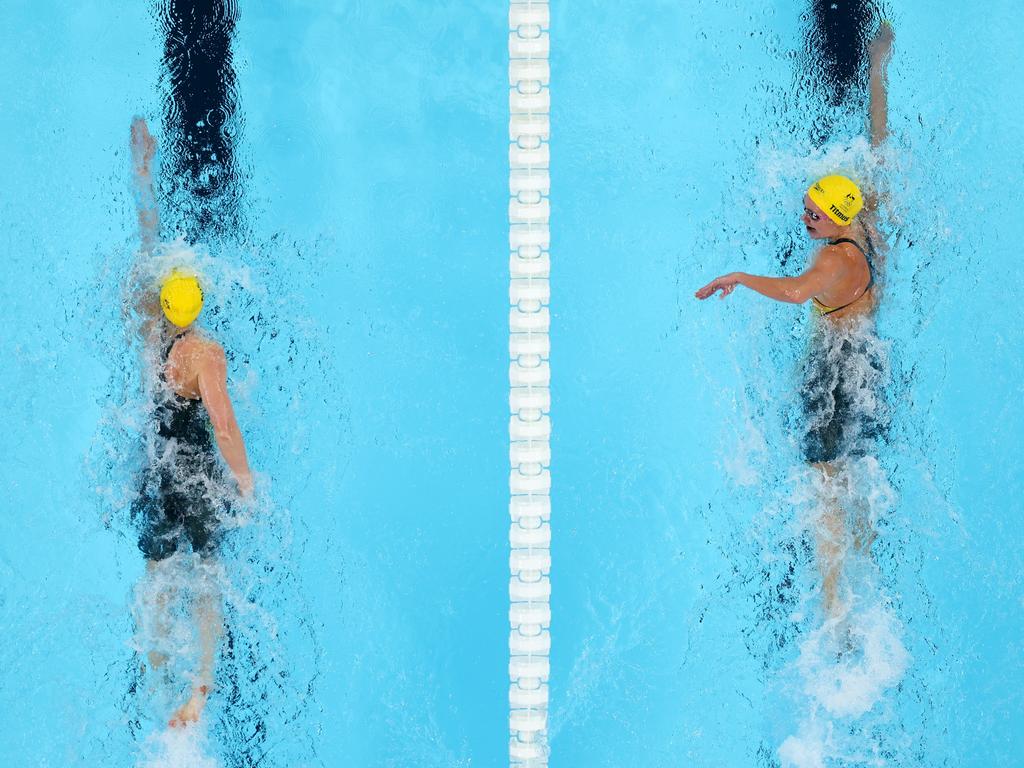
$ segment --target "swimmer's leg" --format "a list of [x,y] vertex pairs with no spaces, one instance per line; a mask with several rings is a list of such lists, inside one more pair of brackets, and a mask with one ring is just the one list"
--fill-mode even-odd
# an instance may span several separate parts
[[194,599],[194,615],[198,632],[200,647],[199,668],[194,682],[190,699],[177,710],[169,722],[170,727],[183,727],[191,723],[198,722],[213,686],[215,663],[219,642],[223,634],[223,621],[220,590],[214,581],[213,575],[205,576],[205,582],[197,592]]
[[[158,648],[163,646],[170,633],[171,628],[167,613],[169,604],[176,596],[176,590],[174,586],[159,588],[151,604],[145,607],[151,612],[152,622],[152,632],[150,637],[146,638],[154,647],[150,648],[147,654],[150,669],[157,670],[163,667],[169,660],[168,655]],[[151,582],[155,582],[159,576],[162,560],[147,560],[146,564],[147,576]]]
[[853,546],[859,554],[865,556],[869,555],[873,543],[877,536],[877,532],[872,524],[870,509],[859,509],[853,514],[850,526]]
[[213,585],[200,596],[197,608],[197,618],[199,629],[201,654],[198,680],[209,689],[213,686],[215,662],[219,643],[223,633],[223,618],[219,588]]
[[160,492],[161,477],[150,475],[132,506],[132,516],[140,521],[140,533],[138,545],[146,561],[146,575],[142,585],[142,605],[144,613],[141,621],[143,640],[152,646],[146,654],[151,669],[159,669],[169,661],[168,654],[158,649],[165,648],[173,626],[167,611],[177,598],[177,580],[175,566],[179,524],[167,497]]
[[845,514],[840,505],[833,486],[833,481],[837,470],[833,463],[821,462],[812,465],[822,473],[824,491],[821,501],[821,514],[815,530],[817,562],[822,581],[823,607],[827,620],[837,620],[845,614],[846,610],[839,597],[839,589],[842,577],[843,563],[847,548],[845,518]]

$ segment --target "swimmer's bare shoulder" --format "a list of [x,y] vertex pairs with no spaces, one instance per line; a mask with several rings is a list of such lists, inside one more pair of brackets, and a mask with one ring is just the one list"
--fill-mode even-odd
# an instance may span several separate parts
[[847,262],[847,254],[842,244],[837,244],[825,243],[818,249],[815,260],[823,268],[833,271],[839,270],[846,266]]
[[201,397],[200,375],[206,371],[208,377],[223,373],[226,379],[226,357],[223,347],[215,341],[194,332],[176,341],[168,354],[166,377],[177,393],[185,397],[196,399]]
[[826,259],[831,266],[836,277],[845,277],[847,273],[856,272],[858,266],[862,263],[864,258],[859,249],[851,243],[841,243],[833,244],[826,244],[820,249],[818,259]]
[[805,300],[825,290],[844,278],[849,268],[850,262],[845,251],[841,245],[824,244],[817,252],[810,268],[802,277],[806,278],[808,285],[804,292],[809,294],[803,299]]

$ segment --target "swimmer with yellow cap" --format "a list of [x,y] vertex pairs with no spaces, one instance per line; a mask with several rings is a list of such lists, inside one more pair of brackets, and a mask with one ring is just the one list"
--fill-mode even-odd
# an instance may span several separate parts
[[[723,299],[741,285],[771,299],[788,303],[813,302],[816,329],[805,366],[805,380],[800,392],[804,410],[801,439],[805,462],[824,474],[821,520],[818,527],[817,558],[822,581],[823,608],[828,620],[836,624],[846,610],[839,599],[846,540],[866,551],[875,535],[868,520],[860,529],[855,512],[848,516],[840,507],[829,481],[846,460],[864,450],[881,430],[874,428],[885,415],[872,406],[883,398],[874,388],[883,375],[868,355],[877,344],[869,323],[878,302],[876,276],[885,244],[873,224],[874,205],[865,199],[857,182],[845,173],[833,172],[811,183],[803,197],[801,221],[806,235],[818,245],[808,268],[796,276],[773,277],[734,272],[722,275],[696,291],[696,298],[703,300],[718,293]],[[880,146],[887,136],[887,101],[885,73],[893,39],[892,28],[884,22],[866,50],[869,60],[869,121],[871,145]],[[858,344],[848,344],[850,333],[860,334]]]
[[[198,276],[184,265],[165,273],[157,286],[150,286],[140,308],[146,317],[143,336],[150,353],[146,357],[157,362],[154,412],[148,437],[156,449],[148,453],[160,457],[144,472],[142,488],[132,505],[133,519],[139,521],[139,547],[151,572],[177,553],[206,562],[216,556],[219,543],[226,534],[221,520],[234,494],[222,465],[226,463],[241,498],[251,497],[254,485],[244,442],[228,392],[226,356],[223,347],[194,327],[204,305],[204,292]],[[206,588],[194,594],[192,619],[201,644],[197,668],[190,672],[191,696],[168,717],[170,727],[185,727],[199,720],[211,691],[215,689],[215,661],[223,627],[220,596]],[[151,168],[157,145],[143,119],[137,117],[132,123],[131,140],[143,258],[147,258],[158,239],[159,220]],[[154,648],[147,655],[148,667],[159,668],[171,661],[164,652]]]
[[826,241],[808,270],[794,277],[769,277],[737,272],[719,277],[696,292],[697,299],[706,299],[718,291],[724,299],[740,284],[769,298],[788,303],[812,302],[820,314],[834,320],[870,312],[874,308],[872,246],[866,230],[856,220],[864,205],[863,196],[857,184],[846,176],[834,174],[820,178],[809,187],[804,197],[804,212],[801,220],[809,237],[813,240]]
[[162,281],[160,292],[160,304],[166,319],[178,328],[185,328],[193,323],[199,315],[202,309],[204,296],[197,277],[193,274],[183,269],[173,269]]
[[839,226],[848,226],[863,206],[863,200],[860,190],[855,183],[845,176],[837,175],[829,175],[818,180],[807,191],[808,196],[818,209]]

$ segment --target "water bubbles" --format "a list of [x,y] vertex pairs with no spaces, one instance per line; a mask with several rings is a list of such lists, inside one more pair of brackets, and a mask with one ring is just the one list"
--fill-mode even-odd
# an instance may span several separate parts
[[207,740],[205,728],[197,725],[183,728],[171,728],[153,733],[148,738],[143,748],[143,754],[135,768],[221,768],[219,762],[207,754]]
[[885,765],[865,758],[879,750],[869,728],[858,722],[883,701],[884,694],[902,679],[911,660],[901,640],[902,628],[891,607],[878,599],[874,604],[851,611],[847,616],[827,623],[809,635],[801,645],[800,655],[795,664],[798,683],[793,695],[804,700],[796,702],[803,712],[795,733],[787,737],[779,747],[778,754],[784,768],[823,768],[837,760],[847,760],[857,764]]

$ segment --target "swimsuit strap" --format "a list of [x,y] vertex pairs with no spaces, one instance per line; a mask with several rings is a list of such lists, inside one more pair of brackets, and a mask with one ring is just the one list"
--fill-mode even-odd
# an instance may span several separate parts
[[[165,367],[172,349],[175,343],[191,332],[188,328],[175,334],[165,346],[162,353],[161,360],[161,364],[158,371],[158,375],[161,381],[167,383],[165,375]],[[180,397],[175,393],[175,397]]]
[[187,329],[175,334],[165,346],[163,350],[162,360],[166,362],[171,350],[176,342],[188,334],[191,330]]
[[849,305],[845,305],[838,307],[829,307],[817,299],[817,297],[812,297],[812,301],[815,307],[819,312],[820,314],[825,315],[829,314]]
[[848,243],[852,244],[856,247],[864,254],[864,250],[857,241],[850,238],[839,238],[835,240],[829,242],[830,245],[837,245],[843,243]]
[[840,238],[829,242],[830,245],[838,245],[844,243],[849,243],[855,246],[862,254],[865,258],[869,271],[869,281],[868,285],[865,289],[865,291],[870,288],[874,281],[874,272],[872,260],[868,252],[874,250],[871,246],[870,239],[868,239],[868,248],[867,250],[856,241],[850,238]]

